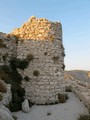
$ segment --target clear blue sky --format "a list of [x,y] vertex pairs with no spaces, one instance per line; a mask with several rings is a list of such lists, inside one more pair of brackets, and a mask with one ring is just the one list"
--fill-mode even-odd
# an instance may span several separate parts
[[62,23],[63,29],[63,42],[65,49],[66,56],[65,59],[66,70],[75,69],[77,69],[90,70],[90,0],[1,0],[0,3],[0,31],[8,33],[13,29],[21,26],[29,17],[33,15],[38,17],[41,18],[43,17],[48,19],[52,21],[59,21]]

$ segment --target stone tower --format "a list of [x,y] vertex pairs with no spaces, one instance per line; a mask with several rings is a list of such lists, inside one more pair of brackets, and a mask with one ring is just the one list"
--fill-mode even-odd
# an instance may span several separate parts
[[19,70],[19,71],[22,75],[24,80],[22,81],[22,85],[25,89],[26,93],[26,98],[30,99],[33,102],[37,104],[41,104],[58,102],[58,93],[59,93],[63,92],[63,88],[62,85],[64,77],[64,50],[62,42],[62,27],[60,22],[53,22],[46,20],[48,19],[41,18],[39,19],[33,16],[28,21],[23,24],[21,28],[16,28],[18,29],[13,30],[11,34],[17,36],[19,40],[17,46],[17,58],[22,59],[26,59],[26,58],[30,59],[30,62],[28,67],[23,71]]

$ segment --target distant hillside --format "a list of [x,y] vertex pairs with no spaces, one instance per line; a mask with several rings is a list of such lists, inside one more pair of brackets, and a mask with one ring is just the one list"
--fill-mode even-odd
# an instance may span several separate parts
[[86,81],[90,82],[90,71],[78,70],[72,70],[70,71],[65,71],[65,79],[68,80],[75,80],[76,79],[77,80]]

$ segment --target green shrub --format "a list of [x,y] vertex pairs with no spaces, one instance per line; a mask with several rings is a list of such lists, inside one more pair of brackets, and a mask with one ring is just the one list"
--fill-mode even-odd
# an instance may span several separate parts
[[9,103],[8,108],[12,111],[14,112],[15,111],[21,110],[21,105],[24,100],[25,91],[21,86],[22,77],[21,74],[18,73],[17,68],[18,65],[15,59],[14,59],[10,61],[10,66],[4,66],[0,67],[0,68],[4,73],[8,75],[6,79],[5,77],[4,80],[7,84],[8,83],[12,85],[11,87],[12,95],[12,101]]
[[17,93],[19,97],[23,97],[25,95],[25,91],[24,88],[19,87],[17,90]]
[[67,94],[58,93],[58,97],[59,103],[65,103],[68,98]]
[[3,97],[0,93],[0,101],[4,100],[3,99]]
[[65,69],[65,65],[63,63],[62,67],[63,71]]
[[51,112],[49,112],[48,111],[47,116],[51,115]]
[[13,57],[10,61],[10,65],[13,70],[17,69],[18,68],[24,70],[26,67],[27,69],[27,67],[29,63],[29,61],[25,59],[23,60],[18,59],[14,58]]
[[27,67],[29,63],[27,60],[18,60],[17,68],[24,70],[26,67],[27,69]]
[[31,79],[27,76],[24,77],[25,81],[29,81]]
[[35,70],[33,73],[34,76],[39,76],[39,74],[40,74],[38,70]]
[[2,67],[1,65],[1,70],[5,72],[3,73],[10,73],[11,70],[9,66],[5,65],[3,65]]
[[80,115],[78,119],[79,120],[90,120],[90,115]]
[[65,57],[65,53],[63,51],[61,55],[63,56],[61,57]]
[[8,54],[7,52],[4,56],[3,54],[3,61],[5,62],[8,56]]
[[6,93],[7,91],[6,87],[1,81],[0,83],[0,92]]
[[18,119],[17,116],[14,115],[12,116],[14,120],[17,120]]
[[4,44],[2,39],[0,39],[0,48],[6,48],[7,47],[5,43]]
[[53,59],[53,61],[55,61],[59,60],[59,56],[54,56]]
[[22,106],[22,102],[24,101],[23,95],[24,97],[25,91],[24,93],[20,92],[22,93],[18,93],[22,90],[19,91],[18,89],[21,89],[21,87],[19,88],[14,88],[14,87],[10,90],[12,90],[12,101],[9,103],[8,108],[9,108],[11,112],[13,112],[21,110]]
[[28,54],[26,59],[29,61],[32,61],[34,58],[35,57],[31,54]]
[[47,52],[44,52],[45,57],[47,54]]
[[72,90],[71,86],[66,86],[65,91],[68,92],[72,92]]
[[14,112],[18,111],[22,109],[21,107],[21,103],[17,102],[19,103],[15,102],[17,103],[10,102],[8,106],[7,104],[8,109],[12,112]]

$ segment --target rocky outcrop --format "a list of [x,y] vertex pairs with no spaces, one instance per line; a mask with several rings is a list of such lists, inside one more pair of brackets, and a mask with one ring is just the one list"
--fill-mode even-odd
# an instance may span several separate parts
[[0,104],[0,120],[14,120],[11,113],[8,108],[7,108],[3,105]]
[[[7,84],[3,81],[0,81],[2,84],[3,82],[3,87],[1,88],[2,92],[1,90],[0,93],[3,98],[1,102],[5,105],[8,105],[12,98],[11,87],[11,85]],[[4,91],[4,92],[3,93],[3,91]]]
[[28,113],[30,111],[28,99],[25,99],[23,103],[22,104],[22,111],[26,113]]
[[72,88],[72,90],[77,96],[84,104],[88,109],[90,113],[90,79],[88,75],[89,71],[73,70],[75,71],[69,71],[65,72],[65,81],[66,87],[69,86],[67,87]]

